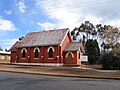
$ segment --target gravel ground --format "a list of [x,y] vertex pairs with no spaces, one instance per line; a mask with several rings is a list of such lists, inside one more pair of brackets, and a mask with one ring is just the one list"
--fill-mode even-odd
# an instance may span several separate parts
[[10,65],[0,64],[0,71],[4,71],[19,72],[27,73],[40,74],[54,75],[69,76],[84,77],[90,77],[105,78],[113,78],[120,79],[120,70],[106,70],[90,69],[82,69],[79,67],[54,67],[38,66],[31,66],[15,65]]

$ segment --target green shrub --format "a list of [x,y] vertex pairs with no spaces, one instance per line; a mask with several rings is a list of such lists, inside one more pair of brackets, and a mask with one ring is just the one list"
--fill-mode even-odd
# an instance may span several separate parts
[[103,54],[99,57],[99,63],[102,64],[103,69],[111,69],[111,63],[112,65],[111,57],[110,53],[107,53],[107,52]]
[[112,68],[115,69],[120,69],[120,50],[113,50],[110,52],[112,56]]
[[113,50],[109,52],[107,52],[101,55],[99,59],[99,63],[102,64],[103,69],[120,69],[120,50]]

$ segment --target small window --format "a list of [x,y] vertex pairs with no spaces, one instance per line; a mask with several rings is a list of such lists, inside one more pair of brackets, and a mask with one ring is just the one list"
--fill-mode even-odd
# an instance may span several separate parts
[[38,47],[36,47],[33,52],[34,52],[34,58],[39,58],[39,54],[40,50]]
[[25,48],[22,53],[22,58],[26,58],[26,53]]
[[48,54],[49,52],[49,58],[53,58],[53,50],[54,49],[50,48]]
[[22,58],[26,58],[26,56],[27,50],[24,48],[21,50]]
[[39,53],[38,49],[35,49],[34,58],[38,58],[39,57]]

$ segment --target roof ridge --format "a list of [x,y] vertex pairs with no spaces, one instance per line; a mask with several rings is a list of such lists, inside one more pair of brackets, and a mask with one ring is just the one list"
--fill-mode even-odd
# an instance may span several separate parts
[[30,32],[26,34],[33,34],[45,32],[55,31],[60,30],[69,30],[69,28],[64,28],[60,29],[55,29],[51,30],[53,29],[49,30],[45,30],[36,32]]

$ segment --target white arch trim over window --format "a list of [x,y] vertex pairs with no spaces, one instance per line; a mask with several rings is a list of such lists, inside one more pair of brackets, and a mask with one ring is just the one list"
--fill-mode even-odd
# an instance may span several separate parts
[[27,54],[27,49],[25,48],[24,47],[21,51],[22,54],[24,49]]
[[52,48],[53,52],[55,52],[54,48],[51,46],[50,46],[47,51],[48,53],[51,48]]
[[35,50],[37,49],[39,53],[40,51],[40,50],[37,46],[36,49],[35,47],[33,52],[35,53]]
[[66,55],[66,59],[70,53],[72,56],[72,58],[74,58],[74,54],[72,52],[68,52]]

